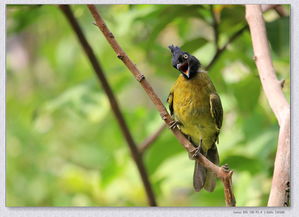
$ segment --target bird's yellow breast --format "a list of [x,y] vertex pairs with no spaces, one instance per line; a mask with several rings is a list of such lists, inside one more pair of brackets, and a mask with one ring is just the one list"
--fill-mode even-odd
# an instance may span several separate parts
[[194,78],[186,80],[182,75],[180,75],[172,89],[173,91],[173,111],[175,119],[181,123],[180,130],[185,134],[191,136],[193,142],[199,145],[200,139],[204,140],[202,145],[205,150],[209,149],[215,141],[215,136],[217,129],[215,122],[211,114],[210,109],[210,94],[216,92],[215,88],[211,82],[208,76],[205,72],[199,72]]

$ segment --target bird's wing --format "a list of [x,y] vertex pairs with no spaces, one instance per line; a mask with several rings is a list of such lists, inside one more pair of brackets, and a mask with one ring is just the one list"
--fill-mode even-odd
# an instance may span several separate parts
[[223,115],[223,110],[220,98],[217,93],[213,93],[211,94],[210,95],[210,109],[211,115],[214,119],[217,127],[220,131],[221,125],[222,127]]
[[167,100],[167,101],[169,105],[170,114],[173,115],[173,95],[174,93],[172,89],[171,92],[170,92],[168,97]]

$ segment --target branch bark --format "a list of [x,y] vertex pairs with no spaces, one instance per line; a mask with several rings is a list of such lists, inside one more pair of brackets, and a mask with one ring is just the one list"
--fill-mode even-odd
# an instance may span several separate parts
[[[95,20],[98,27],[102,32],[108,42],[116,53],[118,58],[121,59],[144,89],[156,107],[159,112],[161,117],[169,127],[173,121],[160,99],[154,91],[150,84],[140,72],[136,66],[126,54],[122,49],[116,40],[114,36],[110,31],[106,25],[104,21],[97,11],[95,5],[87,5],[90,11]],[[222,180],[224,187],[224,192],[227,206],[235,206],[235,199],[232,190],[232,171],[216,165],[211,162],[205,157],[201,154],[199,154],[196,160],[202,165],[206,168],[212,171]],[[177,127],[171,129],[173,133],[179,141],[189,153],[193,154],[196,150],[192,144],[187,140]]]
[[149,204],[151,206],[157,206],[155,196],[151,185],[149,179],[148,175],[143,162],[142,158],[130,132],[129,129],[121,112],[119,106],[110,86],[101,67],[99,62],[96,57],[92,49],[84,35],[82,30],[75,18],[69,6],[67,5],[58,5],[66,17],[77,37],[94,70],[96,73],[97,77],[101,84],[108,98],[113,112],[130,149],[132,156],[136,164],[144,186]]
[[290,107],[281,89],[281,82],[277,79],[272,62],[268,44],[264,20],[262,13],[261,5],[246,5],[246,18],[249,25],[250,29],[256,64],[258,69],[261,82],[266,96],[271,108],[277,119],[280,127],[279,134],[277,151],[275,161],[271,190],[268,202],[268,206],[283,206],[289,203],[285,200],[288,196],[288,191],[287,191],[290,179]]

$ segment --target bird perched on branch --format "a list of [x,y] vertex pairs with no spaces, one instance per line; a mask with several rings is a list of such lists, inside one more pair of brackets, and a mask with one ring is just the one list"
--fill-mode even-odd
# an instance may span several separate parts
[[[175,121],[172,127],[177,126],[180,130],[197,149],[196,153],[199,152],[205,156],[212,162],[217,165],[219,164],[219,158],[216,145],[222,124],[223,116],[223,110],[220,98],[214,86],[207,73],[201,69],[201,65],[198,59],[188,53],[183,51],[178,47],[172,45],[168,47],[172,53],[172,65],[181,73],[175,83],[171,90],[167,100],[171,114]],[[195,160],[195,166],[193,178],[193,184],[195,191],[199,191],[203,188],[211,193],[214,189],[216,184],[216,174],[206,169]]]

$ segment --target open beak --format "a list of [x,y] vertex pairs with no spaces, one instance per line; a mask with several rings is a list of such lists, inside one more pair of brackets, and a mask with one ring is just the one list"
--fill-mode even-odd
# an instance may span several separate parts
[[184,62],[186,63],[181,63],[177,64],[177,69],[181,72],[185,74],[188,78],[190,77],[189,70],[189,66],[188,62]]

